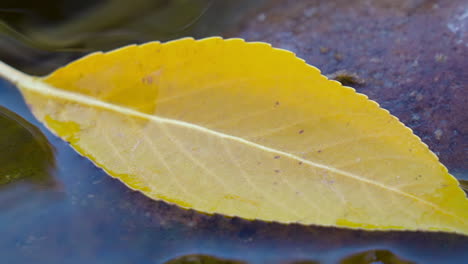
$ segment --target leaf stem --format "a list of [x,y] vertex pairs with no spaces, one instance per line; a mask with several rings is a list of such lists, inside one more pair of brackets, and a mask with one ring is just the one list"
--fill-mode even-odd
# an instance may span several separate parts
[[31,80],[34,78],[33,77],[22,72],[10,66],[2,61],[0,61],[0,77],[1,77],[14,84],[17,86],[25,80]]

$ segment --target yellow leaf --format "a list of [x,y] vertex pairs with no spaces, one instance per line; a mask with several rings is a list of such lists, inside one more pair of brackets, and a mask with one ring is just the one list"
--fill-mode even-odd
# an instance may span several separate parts
[[75,149],[131,188],[142,192],[153,199],[162,200],[202,212],[279,222],[376,229],[439,230],[468,234],[468,202],[456,179],[450,175],[434,154],[409,129],[367,97],[322,76],[319,71],[287,51],[273,48],[266,43],[246,43],[240,39],[209,38],[197,41],[187,38],[162,44],[158,42],[130,46],[107,53],[95,53],[61,68],[44,78],[32,78],[1,64],[0,73],[17,84],[37,117],[59,136],[70,142]]

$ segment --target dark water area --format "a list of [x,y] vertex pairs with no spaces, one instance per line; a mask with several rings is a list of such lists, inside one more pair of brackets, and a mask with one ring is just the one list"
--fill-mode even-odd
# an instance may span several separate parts
[[[286,225],[207,215],[152,200],[139,193],[129,189],[78,154],[65,142],[53,135],[33,117],[18,91],[12,84],[0,79],[0,263],[190,263],[296,263],[401,263],[468,263],[468,236],[431,232],[374,232],[310,226]],[[333,51],[306,51],[311,46],[299,46],[298,38],[308,45],[303,33],[285,30],[302,6],[294,9],[280,8],[285,11],[280,15],[274,9],[282,6],[275,1],[154,1],[134,0],[134,6],[129,8],[128,1],[15,1],[3,0],[0,4],[0,19],[7,27],[0,27],[0,59],[26,72],[33,74],[44,74],[84,54],[97,50],[106,50],[130,43],[172,39],[184,36],[200,37],[213,35],[240,36],[255,40],[267,41],[284,47],[288,45],[306,59],[322,63],[323,56],[332,56],[332,63],[317,66],[331,72],[339,69],[340,65],[352,66],[343,49],[344,58],[339,61]],[[396,96],[385,97],[383,92],[370,88],[377,79],[386,77],[384,72],[383,77],[367,78],[366,73],[358,74],[366,80],[359,89],[381,103],[413,128],[425,141],[436,142],[429,124],[446,124],[438,119],[431,119],[423,114],[436,106],[418,107],[416,98],[412,101]],[[447,160],[458,153],[441,141],[429,147],[440,149],[441,158]],[[456,177],[467,180],[466,166],[454,162],[447,165]],[[103,17],[98,7],[107,2],[106,10],[114,10]],[[324,32],[318,28],[308,33],[311,39]],[[315,1],[301,1],[322,8],[326,5]],[[410,111],[400,113],[402,101]],[[456,72],[458,63],[447,66]],[[392,74],[396,65],[386,65]],[[83,23],[84,16],[93,22]],[[311,8],[305,15],[314,15]],[[454,109],[454,119],[460,115]],[[418,91],[424,96],[430,92]]]

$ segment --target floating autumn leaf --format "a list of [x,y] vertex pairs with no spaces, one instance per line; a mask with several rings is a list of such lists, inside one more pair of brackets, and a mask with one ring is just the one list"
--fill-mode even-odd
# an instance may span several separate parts
[[17,84],[36,117],[61,138],[68,141],[75,149],[131,188],[138,190],[150,197],[207,213],[217,213],[249,219],[353,228],[427,230],[441,230],[468,234],[468,202],[457,181],[438,160],[425,144],[393,116],[365,96],[326,78],[316,69],[287,51],[273,48],[266,43],[246,43],[240,39],[209,38],[197,41],[188,38],[162,44],[158,42],[130,46],[108,53],[95,53],[68,65],[43,78],[27,76],[2,64],[0,74]]

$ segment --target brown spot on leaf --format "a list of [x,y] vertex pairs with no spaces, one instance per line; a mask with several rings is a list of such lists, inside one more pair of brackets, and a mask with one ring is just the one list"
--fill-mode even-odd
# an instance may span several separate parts
[[153,82],[153,77],[151,76],[146,76],[142,78],[142,83],[147,84],[152,84]]
[[155,71],[148,74],[142,78],[142,83],[149,85],[150,85],[157,81],[157,77],[158,79],[160,75],[161,75],[163,71],[162,69],[159,69]]

